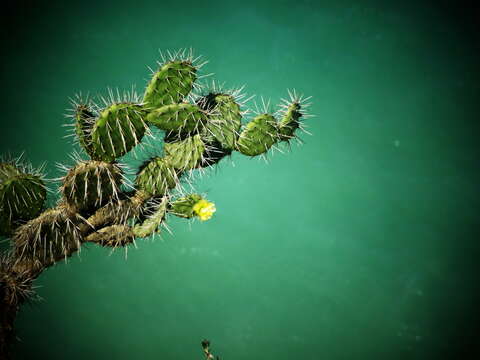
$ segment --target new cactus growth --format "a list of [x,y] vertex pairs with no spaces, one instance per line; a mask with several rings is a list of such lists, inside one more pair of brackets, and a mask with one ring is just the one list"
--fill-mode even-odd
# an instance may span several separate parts
[[[107,100],[102,98],[103,108],[92,100],[79,97],[73,102],[72,114],[74,135],[88,159],[76,158],[74,166],[64,169],[57,206],[45,209],[46,190],[42,176],[30,168],[13,161],[0,161],[0,233],[10,238],[11,249],[0,259],[0,300],[3,305],[0,314],[0,358],[8,355],[8,343],[13,337],[13,322],[19,306],[33,296],[32,283],[46,268],[67,258],[79,250],[84,243],[93,243],[113,248],[126,247],[135,242],[135,238],[143,238],[159,232],[171,215],[187,218],[198,218],[203,221],[210,219],[216,210],[214,204],[198,194],[186,194],[181,187],[182,180],[192,175],[195,170],[212,166],[235,151],[251,157],[265,154],[280,141],[289,142],[297,137],[296,132],[301,129],[306,107],[305,100],[292,92],[277,114],[271,114],[265,109],[247,123],[241,122],[247,111],[241,90],[226,91],[213,84],[211,90],[203,92],[197,73],[202,65],[189,53],[179,51],[163,61],[147,86],[142,99],[132,93],[117,97],[110,91]],[[142,143],[145,135],[153,137],[152,126],[163,131],[163,152],[156,153],[139,167],[132,185],[127,189],[121,158]]]

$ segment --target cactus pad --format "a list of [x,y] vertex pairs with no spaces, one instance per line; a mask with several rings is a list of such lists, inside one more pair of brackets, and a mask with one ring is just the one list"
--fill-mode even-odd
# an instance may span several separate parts
[[168,190],[174,188],[178,181],[178,174],[174,167],[165,159],[160,157],[156,157],[144,163],[137,176],[136,181],[137,188],[153,196],[164,196]]
[[163,106],[149,113],[146,118],[146,122],[155,126],[162,130],[179,133],[188,133],[199,130],[207,120],[207,114],[201,109],[198,106],[187,103],[183,103],[179,104],[172,104]]
[[151,110],[169,104],[178,103],[182,101],[191,91],[196,78],[196,68],[188,61],[176,60],[165,63],[153,76],[146,89],[144,96],[144,101],[145,107]]
[[44,211],[41,215],[18,228],[13,238],[15,257],[19,260],[26,260],[36,266],[45,266],[45,264],[53,263],[70,255],[74,251],[78,250],[81,244],[81,237],[75,222],[69,214],[68,210],[62,204],[58,207]]
[[0,163],[0,234],[5,235],[9,234],[21,223],[32,219],[41,213],[46,197],[46,189],[40,176],[26,172],[9,162]]
[[165,142],[164,146],[165,156],[168,161],[175,169],[183,171],[189,170],[198,167],[201,163],[203,154],[205,150],[205,145],[198,134],[193,136],[189,136],[181,140],[173,142]]
[[140,142],[146,130],[146,125],[143,120],[144,112],[141,106],[133,103],[119,103],[111,105],[102,111],[94,124],[91,135],[92,147],[90,151],[88,146],[86,149],[92,159],[110,162],[124,155]]
[[250,121],[240,135],[237,145],[238,150],[245,155],[252,156],[263,154],[279,139],[276,120],[272,115],[266,114],[256,116],[252,121]]
[[105,162],[92,160],[78,163],[75,167],[70,170],[64,178],[61,190],[66,201],[70,208],[75,210],[83,214],[100,207],[113,199],[118,199],[118,195],[122,181],[122,171],[117,165]]
[[202,108],[210,110],[212,113],[209,117],[207,123],[204,128],[203,134],[206,139],[213,138],[220,144],[222,148],[230,151],[235,149],[236,143],[239,133],[241,125],[241,117],[240,107],[235,101],[233,96],[226,94],[219,94],[211,93],[203,98],[199,103],[201,104]]

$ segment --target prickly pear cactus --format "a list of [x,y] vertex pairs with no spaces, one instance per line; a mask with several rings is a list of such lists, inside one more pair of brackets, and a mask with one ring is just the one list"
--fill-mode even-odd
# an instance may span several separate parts
[[[115,94],[112,90],[98,102],[93,99],[79,96],[72,102],[72,125],[74,138],[83,151],[83,156],[74,156],[74,166],[64,167],[56,206],[45,208],[47,192],[44,177],[37,171],[14,160],[0,161],[0,233],[10,238],[10,251],[0,258],[0,299],[9,311],[0,313],[0,321],[4,330],[0,333],[0,358],[7,353],[7,339],[11,338],[13,323],[18,306],[32,296],[31,284],[40,273],[50,266],[69,257],[87,243],[116,248],[125,248],[139,239],[158,233],[172,215],[188,219],[195,218],[205,221],[211,218],[216,210],[215,205],[197,193],[188,194],[182,186],[183,179],[190,183],[194,175],[215,164],[236,151],[249,157],[264,156],[281,143],[288,143],[298,138],[297,132],[303,129],[303,121],[307,116],[305,99],[291,91],[275,113],[270,112],[269,105],[264,103],[249,122],[244,119],[249,113],[247,102],[251,100],[242,93],[243,89],[227,90],[212,83],[208,86],[200,83],[199,72],[203,64],[189,52],[182,50],[163,58],[141,97],[134,93]],[[145,137],[158,144],[163,144],[163,149],[144,161],[137,170],[134,181],[128,182],[122,162],[124,156],[142,146]]]

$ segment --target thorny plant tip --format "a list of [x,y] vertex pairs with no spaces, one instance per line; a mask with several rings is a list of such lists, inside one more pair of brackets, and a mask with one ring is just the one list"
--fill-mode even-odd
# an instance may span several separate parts
[[[106,96],[95,97],[78,95],[72,98],[69,114],[71,134],[84,153],[71,155],[73,166],[59,166],[64,174],[59,180],[59,200],[49,209],[46,202],[47,185],[41,171],[24,164],[23,159],[0,159],[0,235],[9,239],[10,249],[0,257],[0,300],[2,304],[0,315],[0,358],[8,358],[10,345],[14,338],[13,325],[16,314],[21,304],[34,297],[33,282],[45,269],[69,257],[88,242],[115,249],[135,245],[135,239],[148,237],[165,228],[168,215],[209,220],[216,210],[215,205],[198,194],[185,191],[183,184],[191,184],[194,172],[201,173],[235,151],[250,157],[265,156],[271,149],[281,151],[279,144],[289,144],[294,140],[299,140],[298,131],[304,131],[310,97],[304,97],[295,91],[288,91],[288,98],[283,99],[276,112],[270,113],[270,102],[264,100],[251,111],[245,105],[254,97],[247,97],[242,88],[228,89],[214,81],[203,85],[200,80],[212,74],[200,75],[199,71],[206,63],[201,56],[194,57],[192,49],[164,53],[142,96],[133,89],[123,93],[109,89]],[[163,136],[163,151],[156,152],[142,163],[131,182],[127,181],[125,166],[120,163],[121,157],[144,145],[148,136],[150,143],[162,143],[154,133]],[[254,115],[250,121],[243,121],[250,112]]]

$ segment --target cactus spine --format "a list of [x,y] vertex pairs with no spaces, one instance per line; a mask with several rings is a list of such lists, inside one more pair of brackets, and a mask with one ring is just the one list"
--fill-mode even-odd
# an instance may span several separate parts
[[[305,116],[306,100],[292,92],[276,114],[271,114],[265,109],[246,124],[241,121],[246,114],[244,95],[240,89],[231,91],[218,88],[213,82],[210,91],[203,91],[197,74],[202,65],[187,51],[179,51],[164,59],[148,84],[142,98],[133,93],[115,96],[111,90],[101,106],[90,99],[82,100],[80,96],[73,104],[72,113],[74,134],[78,143],[90,159],[77,159],[75,165],[64,170],[58,203],[52,208],[44,209],[46,190],[42,176],[11,161],[0,162],[0,216],[1,234],[10,237],[11,250],[0,259],[0,298],[5,310],[0,317],[2,328],[0,335],[0,357],[7,354],[7,343],[13,332],[13,320],[19,305],[32,296],[31,283],[46,268],[69,257],[85,243],[94,243],[112,248],[129,246],[138,238],[158,233],[170,214],[185,218],[210,219],[216,210],[215,205],[198,194],[186,194],[181,187],[181,180],[191,176],[194,170],[212,166],[235,151],[251,157],[266,154],[277,142],[289,142],[297,137],[297,130],[302,128],[302,120]],[[121,158],[139,145],[146,134],[152,135],[151,126],[163,131],[163,153],[158,153],[143,162],[136,174],[132,189],[127,189],[124,180],[125,175],[120,164]]]

